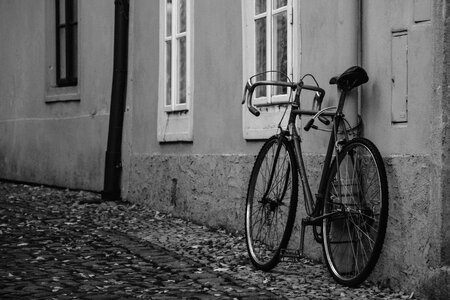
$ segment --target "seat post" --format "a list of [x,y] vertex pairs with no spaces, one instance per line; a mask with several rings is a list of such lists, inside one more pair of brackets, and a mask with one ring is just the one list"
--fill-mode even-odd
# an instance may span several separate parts
[[345,90],[341,90],[341,95],[340,93],[339,101],[336,113],[339,114],[341,114],[343,110],[344,105],[347,93],[347,91]]

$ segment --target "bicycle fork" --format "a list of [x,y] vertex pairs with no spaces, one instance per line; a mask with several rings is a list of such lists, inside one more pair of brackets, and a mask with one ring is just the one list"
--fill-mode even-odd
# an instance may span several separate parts
[[[267,199],[267,197],[269,194],[272,186],[273,180],[275,173],[276,168],[279,155],[281,150],[282,144],[282,140],[283,136],[281,134],[277,142],[277,147],[273,163],[271,169],[269,180],[266,191],[265,192],[262,198],[263,199]],[[289,168],[288,170],[288,175],[289,173]]]

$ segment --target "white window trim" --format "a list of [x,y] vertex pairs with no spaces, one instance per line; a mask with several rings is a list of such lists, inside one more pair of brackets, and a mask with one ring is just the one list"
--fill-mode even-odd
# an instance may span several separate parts
[[[81,51],[78,51],[78,83],[76,86],[60,87],[56,85],[56,52],[55,11],[55,0],[46,0],[45,5],[46,17],[45,24],[46,28],[45,33],[45,56],[46,66],[45,75],[45,82],[46,86],[45,91],[45,97],[44,101],[47,103],[55,102],[74,101],[79,101],[81,97],[80,89],[81,91],[82,71],[81,64],[82,60],[81,55]],[[78,49],[81,49],[81,45],[82,41],[81,37],[82,33],[81,26],[81,6],[82,1],[77,1],[78,9],[78,42]]]
[[[273,106],[260,108],[261,113],[259,117],[253,116],[244,104],[242,112],[243,120],[243,137],[248,140],[256,139],[266,139],[277,132],[277,126],[285,110],[285,106]],[[255,0],[242,1],[243,21],[243,82],[256,73],[255,60],[256,51],[255,48],[255,28],[254,24],[255,16]],[[288,9],[287,13],[288,17],[288,74],[292,80],[299,73],[300,57],[300,39],[299,6],[298,1],[288,0]],[[270,96],[268,91],[269,98],[262,101],[273,103],[280,101],[284,101],[288,100],[289,90],[287,95]],[[268,50],[267,59],[267,66],[271,65],[271,55]],[[267,28],[267,40],[271,41],[270,37],[272,28]],[[253,99],[254,103],[261,103],[261,97],[257,100]],[[284,120],[284,124],[287,123],[287,115]]]
[[[193,141],[193,81],[194,75],[193,52],[193,44],[194,34],[193,27],[194,1],[186,0],[186,72],[186,103],[180,104],[175,103],[174,99],[178,89],[176,85],[172,85],[172,98],[170,106],[166,105],[166,62],[165,58],[166,54],[165,48],[166,36],[166,21],[165,0],[160,0],[160,17],[161,15],[159,30],[159,81],[158,104],[158,114],[157,137],[159,142],[177,142],[184,141],[189,142]],[[177,39],[176,32],[177,22],[172,22],[172,37]],[[173,58],[172,59],[172,74],[176,74],[177,66]],[[172,57],[175,57],[174,53],[178,52],[172,41]],[[178,80],[172,77],[173,82]]]

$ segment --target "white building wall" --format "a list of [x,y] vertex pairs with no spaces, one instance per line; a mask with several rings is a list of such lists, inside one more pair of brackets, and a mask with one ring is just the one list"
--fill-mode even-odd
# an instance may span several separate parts
[[112,71],[113,23],[114,0],[90,1],[79,1],[79,82],[75,95],[68,95],[64,92],[49,94],[48,73],[53,71],[54,62],[48,60],[48,52],[53,51],[53,45],[48,44],[55,16],[53,12],[54,0],[31,1],[0,1],[0,34],[1,46],[0,65],[3,71],[0,75],[0,178],[100,191],[103,185],[104,157],[108,124]]

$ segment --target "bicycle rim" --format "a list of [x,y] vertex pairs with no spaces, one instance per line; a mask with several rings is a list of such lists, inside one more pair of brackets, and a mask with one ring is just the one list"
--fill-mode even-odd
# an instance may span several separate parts
[[328,182],[327,192],[324,204],[324,214],[334,213],[331,217],[324,219],[322,227],[324,256],[329,270],[337,282],[349,286],[356,286],[363,282],[371,273],[380,255],[386,230],[388,214],[388,192],[386,175],[384,165],[380,153],[372,143],[365,139],[360,138],[351,141],[344,147],[339,155],[339,167],[334,163]]
[[280,141],[277,137],[273,137],[266,142],[258,155],[254,166],[252,172],[247,195],[246,214],[246,242],[249,255],[254,266],[258,269],[267,271],[273,268],[279,261],[280,255],[280,251],[287,246],[291,233],[294,221],[297,204],[298,180],[293,150],[285,138],[281,139],[281,145],[273,174],[272,184],[268,189],[270,176],[276,156],[278,146]]

